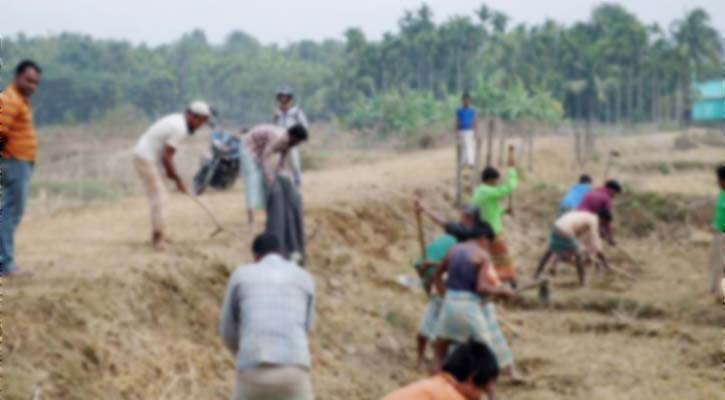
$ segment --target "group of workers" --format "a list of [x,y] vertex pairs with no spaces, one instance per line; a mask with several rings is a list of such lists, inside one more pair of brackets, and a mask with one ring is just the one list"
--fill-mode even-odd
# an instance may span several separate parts
[[[247,207],[268,210],[267,229],[256,237],[251,247],[256,261],[232,272],[221,311],[219,329],[224,343],[236,359],[236,380],[232,399],[314,399],[309,372],[311,361],[308,339],[315,315],[315,288],[311,274],[301,267],[304,255],[304,228],[288,226],[302,223],[301,201],[297,188],[302,182],[298,146],[308,139],[306,115],[294,104],[292,91],[285,89],[278,91],[278,106],[271,124],[255,126],[248,131],[241,147]],[[515,367],[513,353],[498,322],[494,299],[514,297],[521,282],[504,231],[504,215],[513,211],[510,200],[518,184],[515,159],[510,150],[504,178],[499,170],[489,165],[482,171],[481,182],[457,221],[449,221],[418,198],[415,203],[416,212],[426,215],[446,231],[428,244],[416,267],[429,298],[417,339],[419,368],[435,370],[434,375],[389,394],[384,400],[427,399],[479,400],[484,394],[493,399],[498,375],[502,371],[515,382],[526,382]],[[2,205],[0,220],[0,276],[29,275],[29,270],[17,266],[14,257],[14,235],[26,204],[37,149],[30,99],[40,82],[42,70],[35,62],[26,59],[16,66],[14,82],[0,94],[0,129]],[[593,189],[590,177],[585,175],[563,197],[550,235],[550,243],[533,276],[538,280],[552,261],[574,262],[582,286],[586,284],[585,262],[589,259],[609,269],[602,247],[603,239],[614,245],[612,225],[613,200],[623,190],[615,179]],[[167,199],[165,177],[172,181],[180,193],[189,193],[173,162],[178,146],[213,118],[213,109],[204,101],[194,101],[181,113],[165,116],[148,128],[135,145],[133,162],[148,196],[151,220],[151,244],[161,248],[167,239],[163,216]],[[723,280],[725,233],[725,165],[716,169],[721,194],[717,200],[711,263],[710,290],[720,296],[718,285]],[[456,117],[460,143],[464,143],[464,165],[474,167],[475,114],[470,96],[466,95]],[[424,351],[432,342],[435,355],[431,366],[426,362]],[[289,160],[292,164],[292,177],[286,166]]]
[[[505,179],[501,179],[501,172],[493,166],[486,166],[482,173],[480,185],[474,190],[470,204],[463,206],[459,221],[449,221],[418,198],[415,202],[415,211],[425,215],[446,231],[428,244],[415,266],[428,299],[417,337],[417,363],[420,370],[432,370],[438,375],[391,393],[385,400],[466,398],[479,400],[484,392],[493,399],[496,379],[480,381],[475,387],[476,391],[468,391],[464,385],[472,383],[472,375],[455,376],[446,367],[450,346],[458,346],[453,355],[473,351],[470,347],[473,342],[495,357],[488,358],[490,364],[487,368],[505,373],[515,383],[527,382],[515,367],[513,354],[496,316],[495,299],[515,296],[520,285],[517,269],[504,234],[504,215],[513,213],[511,198],[517,186],[518,180],[513,151],[509,151]],[[590,177],[584,174],[562,199],[552,230],[549,247],[541,260],[533,278],[539,280],[550,260],[575,262],[581,285],[586,285],[586,273],[584,267],[584,254],[591,254],[605,268],[610,268],[602,250],[602,234],[610,244],[614,244],[611,227],[613,200],[623,189],[616,180],[607,181],[602,187],[593,190]],[[475,112],[470,106],[470,96],[466,94],[463,98],[463,105],[457,112],[459,143],[463,144],[463,158],[461,167],[470,167],[474,164],[472,147],[475,125]],[[428,343],[432,343],[434,352],[432,367],[426,361],[425,354]],[[458,388],[457,398],[442,394],[451,392],[451,388]]]
[[[302,183],[300,159],[297,147],[308,139],[306,116],[300,108],[294,104],[292,91],[286,87],[277,92],[278,105],[274,113],[274,124],[257,125],[248,130],[243,138],[240,151],[246,203],[249,221],[253,226],[255,209],[267,209],[267,230],[277,233],[281,240],[284,254],[302,260],[304,253],[304,235],[301,198],[296,188]],[[134,164],[148,197],[151,225],[151,242],[155,248],[162,248],[166,240],[164,221],[167,197],[164,175],[173,182],[180,193],[191,195],[174,165],[174,157],[180,144],[213,118],[214,110],[204,101],[193,101],[184,112],[168,115],[155,122],[141,136],[134,149]],[[291,175],[288,167],[289,163],[292,167]]]

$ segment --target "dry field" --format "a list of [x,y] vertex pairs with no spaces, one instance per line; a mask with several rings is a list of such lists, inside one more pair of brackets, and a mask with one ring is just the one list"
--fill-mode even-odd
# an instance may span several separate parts
[[[99,142],[73,146],[75,157],[45,155],[37,176],[49,181],[62,167],[77,171],[99,164],[98,180],[112,179],[125,189],[110,201],[98,201],[68,208],[40,189],[20,230],[18,245],[19,262],[35,269],[34,279],[2,282],[2,399],[227,399],[233,379],[233,361],[216,334],[217,318],[228,275],[235,266],[250,260],[248,248],[254,233],[245,228],[243,196],[238,187],[227,193],[211,193],[207,199],[229,228],[227,232],[212,240],[203,213],[184,197],[173,195],[169,221],[174,244],[164,253],[152,251],[147,245],[146,203],[134,193],[136,185],[129,162],[128,141],[105,141],[98,160],[74,161]],[[710,167],[723,159],[722,148],[703,146],[687,151],[674,151],[672,134],[600,139],[600,158],[585,169],[600,180],[606,151],[616,147],[623,155],[612,170],[631,190],[618,201],[617,218],[621,249],[608,249],[617,264],[637,275],[634,283],[614,275],[595,275],[588,290],[575,288],[575,273],[563,267],[555,279],[552,308],[541,308],[531,296],[498,309],[522,334],[513,341],[514,355],[533,383],[518,388],[501,383],[501,399],[556,399],[709,400],[723,397],[723,310],[706,295],[707,225],[716,191]],[[411,207],[411,193],[420,189],[431,203],[451,214],[453,152],[450,147],[404,154],[356,152],[325,156],[323,168],[307,173],[304,190],[310,246],[310,268],[317,282],[319,317],[313,334],[314,382],[319,399],[372,399],[421,376],[414,369],[414,337],[425,299],[395,282],[400,274],[410,275],[417,249]],[[571,159],[571,138],[553,137],[538,140],[534,171],[527,171],[516,199],[517,214],[505,221],[522,274],[529,275],[544,248],[558,197],[581,171]],[[188,177],[202,148],[201,140],[183,153]],[[429,225],[428,238],[438,233]]]

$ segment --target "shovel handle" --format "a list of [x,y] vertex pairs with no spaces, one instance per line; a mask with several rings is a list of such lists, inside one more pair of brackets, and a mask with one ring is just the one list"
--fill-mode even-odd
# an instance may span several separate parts
[[216,226],[217,230],[217,232],[223,229],[222,225],[217,218],[209,208],[199,199],[195,196],[191,194],[187,194],[199,207],[203,209]]
[[419,244],[421,252],[421,257],[423,265],[427,265],[426,249],[425,240],[425,236],[423,228],[423,224],[421,212],[417,209],[415,213],[416,215],[417,231]]

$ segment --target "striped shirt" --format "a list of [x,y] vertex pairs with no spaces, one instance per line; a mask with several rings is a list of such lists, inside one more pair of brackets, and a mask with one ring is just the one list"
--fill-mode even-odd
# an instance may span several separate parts
[[284,259],[278,255],[268,255],[257,263],[237,268],[230,279],[220,318],[220,332],[226,346],[236,357],[237,370],[252,369],[264,364],[289,365],[308,368],[312,365],[307,336],[314,320],[314,283],[310,274],[295,264]]
[[2,157],[16,159],[26,161],[34,161],[36,157],[37,141],[36,135],[33,127],[32,110],[32,106],[30,100],[23,95],[13,83],[0,93],[0,136],[6,136],[7,142],[2,152]]

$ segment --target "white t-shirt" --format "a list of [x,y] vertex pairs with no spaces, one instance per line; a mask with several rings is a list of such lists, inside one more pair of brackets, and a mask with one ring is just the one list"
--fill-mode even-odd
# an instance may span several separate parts
[[308,122],[305,114],[302,109],[295,105],[286,111],[278,109],[277,114],[275,117],[276,125],[283,127],[288,129],[297,124],[300,124],[306,128],[308,127]]
[[172,114],[162,118],[156,122],[146,130],[137,143],[134,149],[135,154],[150,161],[158,162],[161,158],[164,146],[167,145],[175,148],[190,135],[185,116],[180,113],[176,114]]

